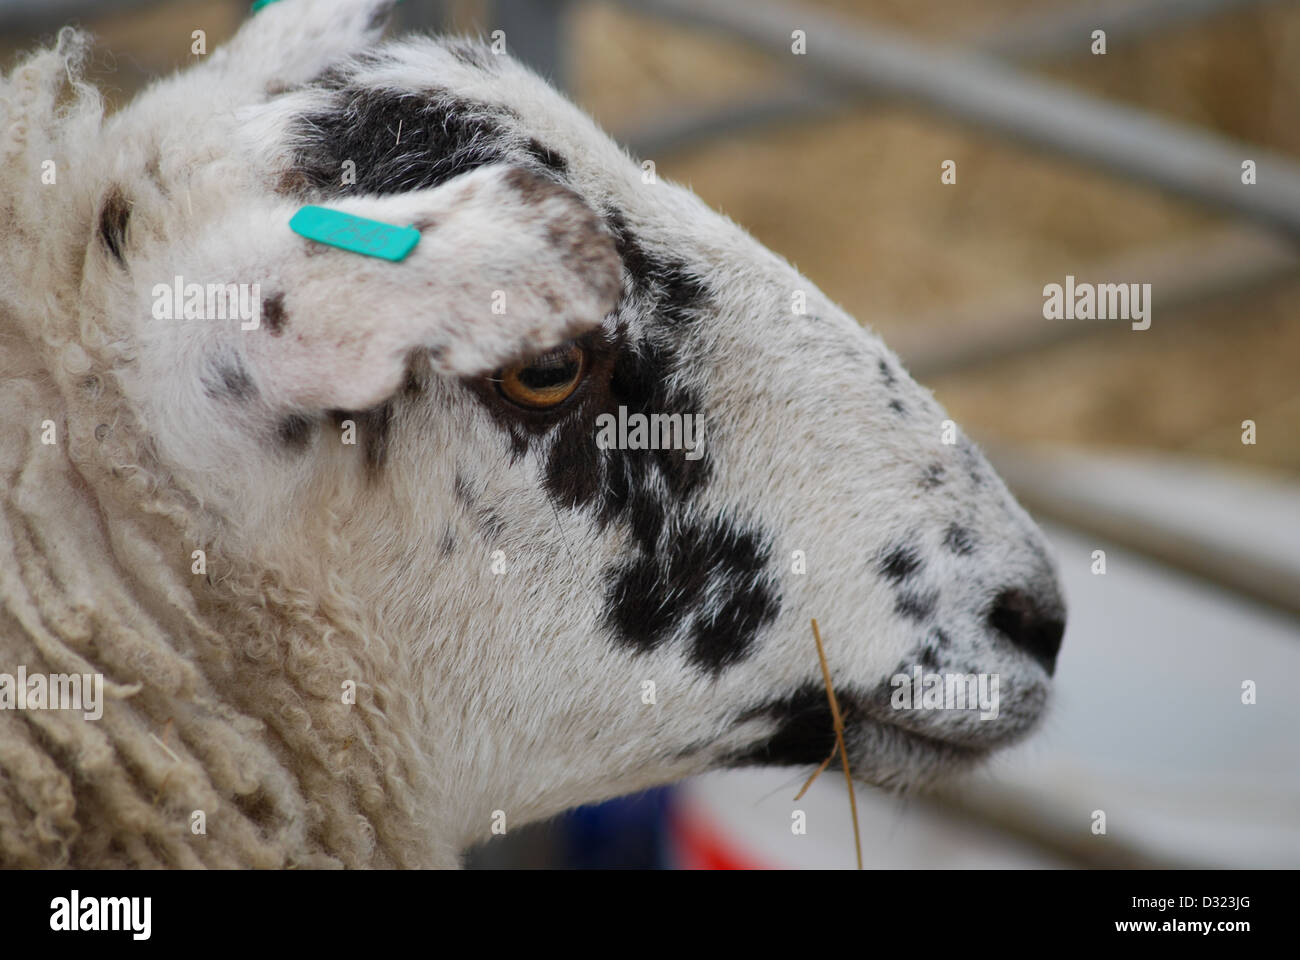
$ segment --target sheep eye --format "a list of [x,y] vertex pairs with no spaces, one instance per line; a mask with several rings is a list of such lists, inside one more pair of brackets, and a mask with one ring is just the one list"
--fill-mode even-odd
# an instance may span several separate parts
[[514,404],[530,409],[548,409],[558,406],[573,394],[585,374],[587,365],[585,352],[576,345],[570,343],[520,364],[498,371],[493,377],[501,394]]

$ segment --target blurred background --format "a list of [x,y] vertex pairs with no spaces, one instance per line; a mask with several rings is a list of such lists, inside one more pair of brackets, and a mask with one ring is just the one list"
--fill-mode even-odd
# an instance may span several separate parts
[[[865,864],[878,867],[1151,866],[1300,867],[1300,506],[1300,3],[1260,0],[405,0],[398,28],[505,35],[509,50],[555,81],[627,147],[740,223],[886,340],[989,455],[1056,544],[1072,615],[1058,667],[1058,700],[1042,733],[957,785],[905,799],[859,788]],[[798,804],[791,802],[809,770],[720,773],[509,832],[473,852],[471,866],[848,867],[854,860],[847,794],[839,774],[824,775]],[[5,62],[74,21],[99,38],[91,77],[118,106],[150,79],[193,61],[191,31],[202,28],[211,51],[248,16],[248,0],[0,0],[0,57]],[[1151,329],[1136,331],[1125,321],[1043,319],[1044,286],[1070,275],[1083,283],[1152,283]],[[807,813],[807,835],[791,833],[793,810]],[[806,54],[793,52],[793,31],[804,31]],[[940,182],[944,162],[954,162],[955,183]],[[1246,160],[1255,163],[1255,183],[1241,183]]]

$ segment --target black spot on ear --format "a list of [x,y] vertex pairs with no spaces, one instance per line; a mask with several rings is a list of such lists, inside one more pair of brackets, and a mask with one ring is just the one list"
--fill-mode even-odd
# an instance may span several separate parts
[[299,452],[306,448],[314,436],[317,424],[313,419],[301,414],[292,414],[281,420],[277,428],[277,436],[282,446],[290,451]]
[[98,236],[108,251],[120,265],[125,266],[124,256],[126,232],[131,213],[130,204],[119,187],[114,186],[109,191],[101,208],[98,220]]
[[[345,193],[395,194],[435,186],[489,163],[505,162],[528,167],[557,179],[568,167],[561,156],[518,130],[518,118],[504,108],[458,98],[445,91],[406,92],[383,88],[350,86],[346,77],[323,78],[321,85],[335,88],[334,100],[327,108],[302,116],[295,125],[294,141],[299,144],[293,159],[293,172],[301,176],[306,187],[330,196]],[[344,160],[355,162],[356,184],[343,185],[339,174]],[[299,192],[291,178],[281,183],[282,190]]]
[[284,305],[284,297],[282,293],[276,293],[262,300],[261,305],[261,322],[272,336],[278,337],[283,334],[287,326],[288,320]]
[[896,399],[892,399],[889,404],[889,408],[897,414],[901,416],[906,414],[906,408],[900,400]]
[[[824,686],[819,683],[810,683],[801,687],[788,697],[767,703],[744,712],[737,719],[737,723],[748,722],[760,717],[768,717],[778,722],[777,731],[763,742],[727,759],[725,764],[732,767],[758,765],[795,766],[820,763],[828,757],[836,745],[834,722]],[[837,699],[845,725],[850,726],[859,716],[858,697],[849,690],[836,686]],[[834,767],[842,763],[838,757],[830,766]]]
[[943,543],[953,553],[961,555],[968,555],[973,552],[975,544],[973,535],[969,529],[953,522],[947,527]]
[[921,566],[921,560],[914,549],[907,547],[900,547],[889,552],[880,563],[880,573],[890,580],[899,584],[914,574]]

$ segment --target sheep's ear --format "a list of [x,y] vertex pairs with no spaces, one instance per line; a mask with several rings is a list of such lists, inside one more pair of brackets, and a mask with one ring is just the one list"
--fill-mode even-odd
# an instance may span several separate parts
[[[224,384],[244,402],[269,407],[274,412],[370,408],[397,392],[413,353],[426,352],[435,371],[460,378],[490,372],[508,361],[543,351],[597,326],[615,306],[622,288],[622,262],[600,217],[571,190],[520,168],[492,164],[433,188],[393,196],[343,199],[328,209],[419,232],[418,242],[402,260],[390,261],[307,239],[289,227],[297,206],[281,204],[237,210],[198,241],[188,275],[225,281],[257,283],[261,316],[247,323],[226,322],[204,327],[206,380],[217,383],[218,400]],[[196,355],[192,343],[176,345],[178,354]],[[166,326],[174,338],[186,324]]]
[[310,81],[347,56],[361,51],[376,41],[384,29],[397,0],[276,0],[252,14],[230,41],[214,53],[208,62],[211,68],[223,72],[223,85],[277,91]]

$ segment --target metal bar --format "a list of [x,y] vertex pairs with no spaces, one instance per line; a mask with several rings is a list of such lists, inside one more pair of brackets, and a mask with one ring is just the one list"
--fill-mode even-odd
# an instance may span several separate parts
[[793,121],[808,122],[823,119],[852,107],[863,100],[827,92],[810,85],[801,84],[786,90],[744,98],[718,107],[678,113],[644,123],[637,129],[622,134],[617,137],[635,156],[652,157],[697,145],[701,141],[767,127],[776,123]]
[[[1091,30],[1106,29],[1108,44],[1139,39],[1155,30],[1243,8],[1281,2],[1277,0],[1149,0],[1136,4],[1126,0],[1100,8],[1074,9],[1021,17],[974,41],[978,51],[1014,59],[1031,60],[1084,55],[1089,50]],[[816,84],[800,82],[785,90],[744,98],[724,106],[673,115],[629,132],[621,139],[635,155],[652,156],[686,148],[705,138],[735,134],[781,122],[822,120],[870,100],[864,95],[853,96]]]
[[74,21],[97,19],[150,5],[161,5],[159,0],[0,0],[0,30],[9,35],[4,38],[11,41],[18,36],[52,30]]
[[[1030,76],[985,57],[937,48],[816,11],[753,0],[742,5],[724,0],[636,0],[635,7],[745,40],[762,49],[789,58],[792,66],[834,84],[845,84],[917,104],[965,123],[1014,137],[1027,144],[1206,205],[1237,214],[1300,237],[1300,172],[1290,160],[1257,147],[1170,121],[1130,107],[1114,104]],[[791,56],[791,34],[796,29],[806,32],[808,55]],[[1256,162],[1257,183],[1244,186],[1240,178],[1244,159]]]
[[1280,0],[1125,0],[1112,0],[1100,5],[1081,5],[1043,14],[1033,14],[1014,20],[977,44],[983,51],[1005,57],[1038,59],[1088,53],[1092,31],[1100,28],[1106,32],[1108,46],[1114,42],[1136,39],[1154,32],[1254,6],[1276,3]]
[[[1079,268],[1079,280],[1150,283],[1159,312],[1153,323],[1178,322],[1189,312],[1218,300],[1295,278],[1300,271],[1300,256],[1291,243],[1273,233],[1245,227],[1233,228]],[[1035,288],[1014,301],[1000,301],[954,312],[947,310],[930,319],[916,317],[886,335],[912,375],[925,379],[1023,354],[1080,337],[1116,331],[1127,334],[1128,321],[1080,320],[1043,320],[1041,292]]]
[[[1141,508],[1139,500],[1107,494],[1103,461],[1085,454],[1054,458],[986,444],[989,459],[1025,508],[1040,517],[1051,519],[1147,556],[1162,564],[1300,618],[1300,566],[1292,539],[1281,549],[1261,538],[1227,537],[1222,531],[1229,525],[1221,521],[1217,528],[1202,521],[1211,511],[1184,510],[1176,517]],[[1282,518],[1295,502],[1294,487],[1275,488],[1256,478],[1255,485],[1242,494],[1270,504],[1271,516]],[[1185,478],[1166,477],[1164,489],[1177,493],[1188,489]]]

